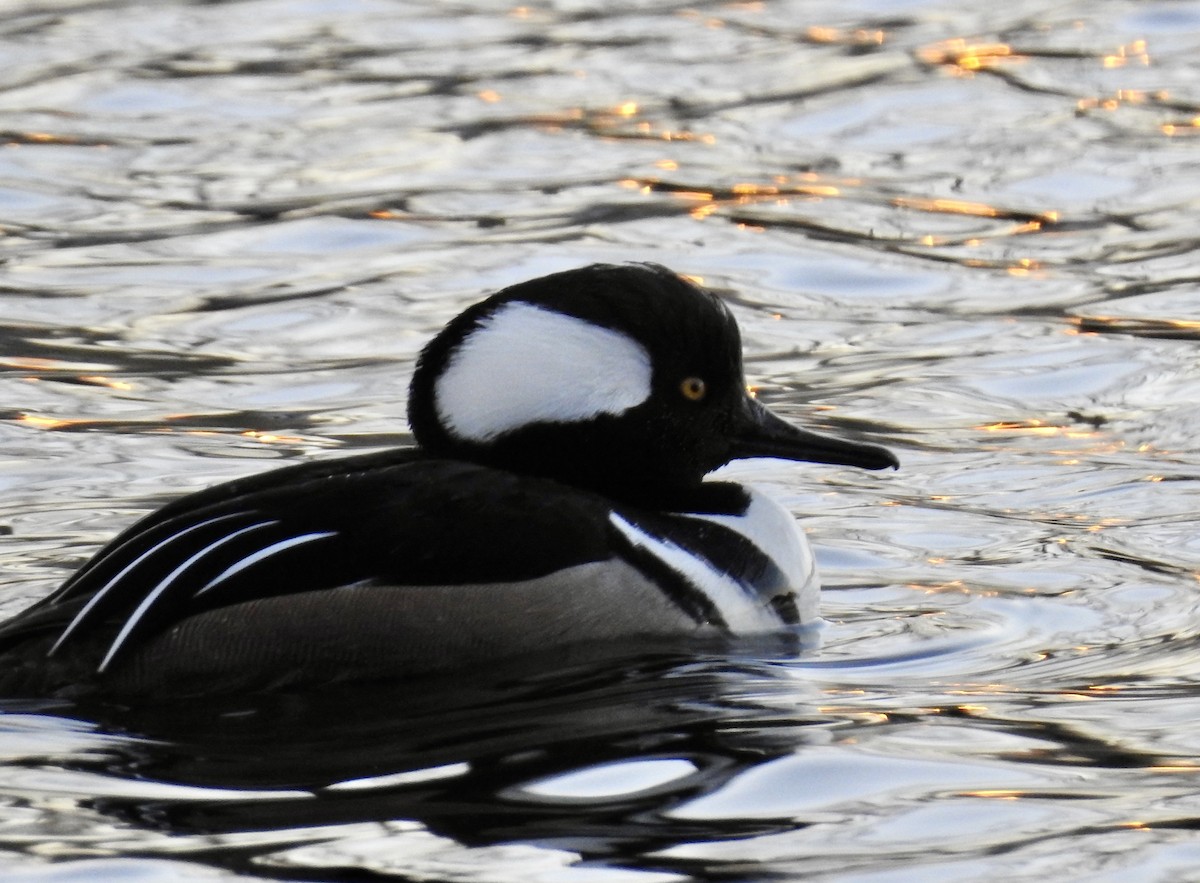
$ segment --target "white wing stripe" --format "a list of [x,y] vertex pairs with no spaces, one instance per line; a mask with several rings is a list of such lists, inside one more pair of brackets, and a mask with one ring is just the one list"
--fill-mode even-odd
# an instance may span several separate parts
[[302,535],[284,540],[262,549],[244,558],[224,571],[196,592],[196,596],[201,595],[245,569],[261,561],[266,558],[301,544],[335,535],[337,531],[328,531]]
[[67,626],[46,655],[53,655],[59,647],[87,617],[88,613],[116,586],[131,572],[147,559],[166,546],[183,537],[206,526],[234,518],[244,517],[250,513],[238,512],[213,518],[200,522],[171,535],[160,541],[144,552],[123,568],[98,590]]
[[245,527],[224,536],[193,554],[161,580],[155,588],[148,593],[122,627],[97,669],[100,673],[104,671],[113,657],[145,614],[168,587],[182,574],[198,561],[221,546],[246,533],[280,523],[276,520],[268,520]]
[[780,621],[773,611],[763,605],[757,595],[751,596],[739,583],[681,547],[667,540],[650,535],[615,513],[610,513],[610,521],[633,546],[649,552],[682,577],[697,590],[707,597],[732,632],[737,633],[750,633],[779,628]]

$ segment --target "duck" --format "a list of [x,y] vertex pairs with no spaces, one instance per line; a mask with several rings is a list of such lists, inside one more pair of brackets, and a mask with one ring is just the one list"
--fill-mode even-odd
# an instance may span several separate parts
[[420,677],[489,667],[507,659],[631,640],[648,643],[786,632],[818,620],[819,582],[811,549],[793,515],[763,490],[708,475],[736,459],[771,458],[880,470],[900,465],[887,448],[801,429],[771,412],[746,387],[738,323],[718,294],[658,264],[594,264],[510,285],[457,314],[419,353],[407,406],[413,446],[305,462],[219,484],[170,502],[121,532],[51,594],[0,626],[0,693],[71,697],[93,693],[163,697]]

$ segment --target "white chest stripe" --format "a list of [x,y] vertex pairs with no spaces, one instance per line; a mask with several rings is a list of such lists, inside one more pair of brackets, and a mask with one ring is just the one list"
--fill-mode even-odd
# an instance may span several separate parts
[[522,302],[511,302],[500,307],[471,332],[451,357],[448,365],[435,384],[435,400],[439,417],[448,430],[467,441],[485,442],[524,425],[545,421],[583,421],[601,414],[618,415],[646,400],[651,392],[652,367],[648,353],[638,342],[620,332]]
[[755,488],[745,487],[752,499],[748,508],[741,516],[688,513],[687,517],[719,524],[745,537],[770,558],[783,572],[790,586],[798,591],[815,577],[815,560],[807,541],[799,529],[793,516],[777,501]]
[[819,617],[820,584],[814,555],[806,538],[799,528],[792,514],[776,500],[753,487],[745,487],[751,498],[750,507],[740,516],[689,513],[687,517],[699,519],[719,524],[742,535],[768,556],[783,573],[797,607],[801,622],[811,622]]
[[707,597],[732,632],[737,633],[751,633],[778,629],[781,621],[774,611],[764,606],[757,594],[751,594],[734,580],[674,543],[648,534],[615,513],[610,513],[609,520],[633,546],[651,553]]

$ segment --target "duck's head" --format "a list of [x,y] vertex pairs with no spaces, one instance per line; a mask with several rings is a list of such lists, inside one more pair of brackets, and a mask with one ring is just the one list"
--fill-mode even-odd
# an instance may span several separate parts
[[768,457],[879,469],[899,465],[892,453],[878,446],[828,437],[802,430],[777,417],[749,395],[743,373],[740,336],[734,318],[719,298],[664,268],[652,265],[595,265],[516,284],[465,310],[425,347],[419,359],[410,394],[409,419],[419,445],[433,456],[468,460],[528,474],[541,475],[611,494],[682,490],[697,486],[706,474],[734,459]]

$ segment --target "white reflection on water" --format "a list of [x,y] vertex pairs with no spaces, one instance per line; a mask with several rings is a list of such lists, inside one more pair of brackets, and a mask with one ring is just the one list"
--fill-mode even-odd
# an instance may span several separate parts
[[1195,231],[1200,3],[999,4],[843,3],[552,5],[239,2],[195,5],[78,4],[24,0],[0,25],[0,283],[1,487],[3,614],[46,593],[121,525],[179,493],[299,458],[404,442],[405,382],[422,341],[465,304],[502,285],[591,261],[658,260],[728,292],[745,333],[751,379],[771,407],[814,428],[875,435],[900,451],[903,470],[884,476],[767,463],[739,464],[731,474],[764,483],[805,521],[825,575],[823,649],[798,660],[753,654],[574,672],[569,686],[536,680],[461,709],[385,705],[375,695],[328,715],[281,707],[185,724],[170,715],[140,723],[162,740],[115,737],[61,712],[14,705],[0,720],[0,863],[7,879],[179,878],[358,869],[442,880],[665,880],[745,875],[847,880],[1178,879],[1196,865],[1200,549]]

